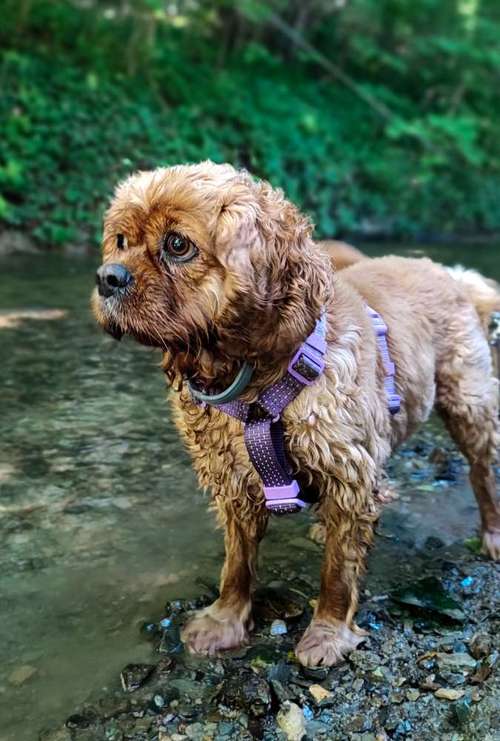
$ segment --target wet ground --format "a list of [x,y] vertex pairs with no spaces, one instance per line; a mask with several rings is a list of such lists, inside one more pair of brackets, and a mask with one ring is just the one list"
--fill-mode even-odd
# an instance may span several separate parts
[[[463,462],[435,421],[396,456],[390,472],[401,498],[385,510],[372,556],[360,615],[370,639],[348,664],[327,674],[305,675],[288,655],[297,634],[307,620],[317,588],[321,549],[307,539],[308,519],[302,516],[273,522],[263,548],[258,631],[247,653],[216,662],[193,660],[178,652],[177,628],[192,600],[212,591],[222,559],[222,543],[209,518],[186,457],[169,420],[158,355],[127,342],[117,343],[97,332],[87,305],[95,260],[21,254],[2,260],[0,267],[0,333],[2,360],[0,457],[0,741],[84,739],[165,739],[178,734],[192,738],[288,738],[304,724],[309,738],[377,738],[496,738],[500,727],[494,696],[499,579],[498,568],[475,554],[477,514]],[[470,264],[500,279],[498,245],[472,249],[431,248],[425,251],[445,261]],[[454,601],[455,619],[443,612],[442,588]],[[273,620],[283,620],[287,633],[271,635]],[[416,595],[388,595],[406,585]],[[405,600],[427,603],[427,608],[404,606]],[[157,666],[149,676],[144,664]]]

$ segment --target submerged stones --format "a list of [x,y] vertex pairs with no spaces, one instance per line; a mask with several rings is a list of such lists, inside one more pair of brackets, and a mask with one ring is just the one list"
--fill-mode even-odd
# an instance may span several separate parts
[[155,669],[155,665],[147,664],[129,664],[121,671],[120,678],[123,689],[128,692],[133,692],[140,688],[147,680],[151,675]]
[[454,621],[463,622],[465,619],[465,615],[460,605],[446,590],[440,580],[434,576],[430,576],[419,580],[403,588],[395,590],[390,594],[393,600],[405,606],[417,611],[430,614],[435,617],[443,619],[447,618]]
[[29,681],[33,678],[38,674],[38,670],[36,667],[29,665],[23,665],[9,673],[8,680],[10,684],[16,687],[23,685]]

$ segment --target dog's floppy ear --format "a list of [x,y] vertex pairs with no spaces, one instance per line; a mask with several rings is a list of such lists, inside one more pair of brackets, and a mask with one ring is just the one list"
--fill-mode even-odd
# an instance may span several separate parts
[[264,248],[264,239],[259,228],[260,214],[260,207],[257,197],[256,187],[248,174],[230,184],[223,195],[216,226],[215,240],[217,249],[217,256],[225,267],[231,272],[244,273],[252,270],[255,258]]

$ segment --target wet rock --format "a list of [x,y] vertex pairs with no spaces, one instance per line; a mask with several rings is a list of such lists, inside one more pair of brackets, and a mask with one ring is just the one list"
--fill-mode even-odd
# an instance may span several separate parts
[[29,665],[23,665],[11,672],[12,673],[8,676],[8,680],[11,685],[18,687],[24,684],[34,677],[38,673],[38,669],[36,667]]
[[386,667],[382,666],[378,666],[373,670],[369,672],[368,676],[371,681],[375,683],[381,683],[390,684],[393,678],[391,673]]
[[279,727],[285,734],[287,741],[301,741],[306,734],[305,721],[303,713],[300,707],[296,704],[292,702],[285,702],[278,713],[276,720]]
[[466,690],[459,690],[451,688],[443,688],[445,687],[437,689],[434,694],[437,698],[452,701],[456,700],[464,696]]
[[122,671],[120,675],[121,683],[124,691],[131,692],[135,691],[145,684],[148,679],[152,674],[156,666],[149,664],[128,664]]
[[272,622],[270,630],[270,634],[274,636],[278,636],[286,634],[288,631],[286,623],[282,620],[277,619]]
[[318,682],[324,681],[327,677],[330,671],[330,667],[309,667],[301,666],[300,670],[302,675],[308,679]]
[[235,672],[230,675],[222,689],[222,694],[223,702],[230,707],[234,707],[245,710],[252,716],[256,717],[263,716],[269,710],[271,703],[271,696],[270,687],[267,681],[259,675],[247,670],[240,672]]
[[409,702],[416,702],[420,696],[420,693],[418,689],[411,689],[406,691],[406,696]]
[[161,712],[165,706],[167,702],[164,696],[160,694],[155,694],[152,699],[151,706],[154,712]]
[[476,672],[471,676],[470,681],[474,684],[480,684],[490,677],[494,667],[498,664],[498,653],[496,652],[489,656],[484,659],[479,666]]
[[369,650],[361,650],[357,649],[352,651],[348,658],[351,663],[357,668],[363,671],[374,671],[379,667],[381,660],[380,656],[374,652]]
[[293,592],[286,588],[281,588],[279,592],[269,589],[259,590],[256,596],[255,603],[255,612],[258,618],[266,620],[294,620],[299,618],[304,612],[304,607]]
[[469,720],[471,716],[471,700],[464,697],[453,704],[452,709],[452,722],[457,726],[462,726],[466,724]]
[[492,644],[491,637],[487,634],[483,633],[479,633],[474,635],[470,642],[470,646],[469,649],[472,656],[476,659],[480,659],[486,657],[490,653]]
[[476,660],[467,654],[465,653],[455,653],[451,654],[443,653],[437,653],[435,658],[440,669],[450,671],[459,670],[472,672],[476,667]]
[[67,718],[65,724],[67,728],[72,729],[86,729],[90,727],[97,719],[96,714],[90,710],[88,710],[81,713],[76,713]]
[[446,618],[459,622],[465,621],[465,617],[460,604],[445,590],[441,581],[435,577],[426,577],[408,586],[391,593],[391,598],[398,603],[415,610],[430,613],[437,617]]
[[332,697],[332,693],[327,690],[322,686],[318,684],[314,684],[309,687],[309,691],[316,703],[320,703],[323,701]]

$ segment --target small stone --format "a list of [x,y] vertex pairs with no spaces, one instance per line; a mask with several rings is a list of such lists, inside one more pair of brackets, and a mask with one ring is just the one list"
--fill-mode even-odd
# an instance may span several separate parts
[[496,651],[482,660],[474,674],[470,677],[470,681],[474,684],[480,684],[486,680],[490,675],[498,662],[499,655]]
[[490,653],[491,649],[491,637],[487,634],[482,634],[480,633],[473,636],[470,642],[470,652],[472,656],[476,659],[480,659],[486,657]]
[[154,665],[144,664],[128,664],[122,671],[120,675],[121,683],[124,691],[132,692],[140,688],[148,679],[154,670]]
[[155,694],[152,701],[153,708],[158,711],[159,711],[165,706],[166,702],[165,698],[161,695],[159,694]]
[[282,620],[277,619],[272,622],[270,630],[270,635],[277,636],[286,634],[288,631],[286,623]]
[[384,667],[379,666],[369,673],[370,679],[375,682],[383,682],[387,680],[388,676],[386,671]]
[[440,688],[434,693],[437,698],[452,701],[457,700],[464,696],[465,692],[464,690],[460,690],[449,688]]
[[455,653],[451,654],[443,653],[438,653],[435,657],[439,667],[443,670],[454,671],[452,670],[473,671],[476,667],[476,660],[466,653]]
[[306,734],[304,715],[300,707],[296,704],[292,702],[285,702],[278,713],[276,718],[278,726],[285,734],[288,741],[301,741]]
[[366,671],[375,670],[380,664],[381,659],[375,652],[367,650],[362,650],[356,649],[349,654],[349,661],[355,665],[359,669]]
[[469,720],[471,713],[471,702],[468,698],[464,698],[457,701],[452,707],[452,717],[455,724],[459,726],[465,724]]
[[202,738],[204,729],[203,724],[199,722],[196,722],[186,727],[185,732],[186,736],[191,739],[198,739]]
[[314,717],[314,713],[312,709],[307,705],[303,705],[303,709],[302,707],[304,717],[306,721],[312,720]]
[[314,684],[309,687],[309,691],[315,701],[319,703],[326,699],[332,697],[331,693],[319,684]]
[[408,689],[406,693],[407,698],[410,702],[414,702],[420,697],[420,693],[419,690],[415,689]]
[[301,672],[303,676],[311,680],[315,683],[323,681],[327,678],[330,668],[323,666],[313,667],[309,667],[301,666]]
[[18,687],[24,684],[35,676],[38,672],[38,668],[28,665],[22,665],[16,669],[9,675],[8,679],[9,683],[14,686]]

